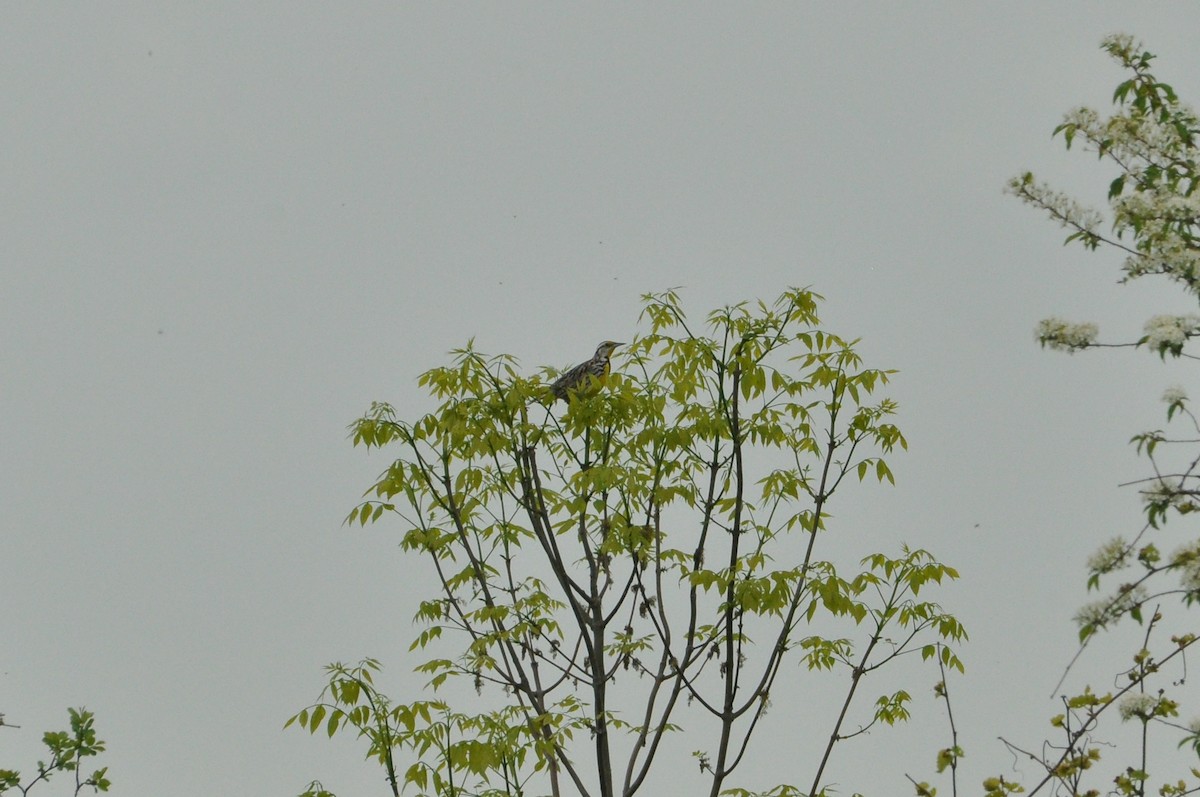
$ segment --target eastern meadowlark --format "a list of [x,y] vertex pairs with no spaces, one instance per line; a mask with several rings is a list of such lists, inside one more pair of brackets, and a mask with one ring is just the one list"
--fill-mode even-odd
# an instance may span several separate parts
[[551,385],[551,391],[556,399],[569,400],[570,394],[580,391],[595,381],[604,379],[610,371],[610,358],[614,350],[623,343],[611,341],[603,341],[597,348],[592,358],[575,366],[564,373]]

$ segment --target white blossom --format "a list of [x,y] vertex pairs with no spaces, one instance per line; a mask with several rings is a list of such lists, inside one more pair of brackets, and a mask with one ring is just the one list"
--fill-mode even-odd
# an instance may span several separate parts
[[1189,246],[1177,236],[1170,241],[1158,242],[1153,251],[1143,254],[1130,255],[1126,258],[1122,268],[1126,275],[1122,281],[1127,281],[1148,274],[1162,274],[1174,280],[1181,282],[1194,292],[1200,292],[1200,250]]
[[1200,717],[1193,718],[1188,724],[1187,728],[1191,733],[1196,734],[1200,734]]
[[1035,182],[1032,173],[1027,173],[1009,180],[1006,190],[1027,203],[1044,209],[1063,227],[1095,236],[1103,221],[1102,215],[1094,209],[1083,205],[1069,195],[1051,188],[1046,182]]
[[1142,50],[1142,43],[1130,35],[1123,33],[1117,33],[1106,36],[1102,41],[1102,48],[1119,60],[1131,59],[1138,51]]
[[1119,229],[1128,229],[1135,222],[1143,222],[1151,220],[1181,221],[1195,223],[1200,216],[1200,195],[1184,196],[1169,190],[1161,192],[1155,191],[1136,191],[1119,196],[1112,201],[1112,207],[1114,211],[1114,225]]
[[1179,568],[1181,585],[1187,592],[1200,592],[1200,541],[1195,541],[1186,545],[1182,546],[1172,553],[1170,561],[1173,566]]
[[1145,587],[1138,585],[1119,594],[1115,600],[1113,611],[1126,612],[1138,606],[1147,599]]
[[1090,602],[1079,608],[1073,618],[1080,627],[1091,626],[1104,627],[1116,618],[1109,618],[1110,600],[1099,600]]
[[1143,586],[1138,585],[1131,588],[1124,589],[1112,597],[1091,602],[1085,605],[1078,610],[1073,618],[1080,627],[1093,626],[1100,628],[1105,628],[1114,625],[1122,616],[1141,604],[1146,600],[1147,594]]
[[1158,698],[1149,694],[1131,692],[1122,697],[1118,705],[1118,712],[1124,722],[1136,717],[1144,721],[1152,718],[1159,702]]
[[1162,395],[1162,400],[1168,404],[1174,404],[1181,403],[1187,400],[1187,395],[1185,389],[1179,385],[1174,385],[1167,388]]
[[1187,502],[1187,497],[1182,493],[1183,488],[1182,481],[1164,478],[1154,480],[1150,486],[1143,488],[1140,492],[1143,501],[1148,504],[1164,504],[1178,507]]
[[1081,106],[1072,110],[1065,114],[1063,122],[1064,124],[1073,126],[1090,134],[1100,129],[1100,118],[1098,113],[1093,109],[1085,106]]
[[1061,127],[1070,138],[1082,137],[1088,144],[1088,148],[1094,150],[1096,146],[1096,142],[1106,137],[1105,127],[1096,111],[1087,107],[1079,107],[1065,114]]
[[[1109,119],[1105,125],[1107,153],[1125,164],[1144,164],[1163,160],[1167,156],[1187,149],[1186,142],[1180,137],[1179,132],[1171,122],[1160,121],[1156,116],[1136,115],[1118,115]],[[1136,175],[1144,185],[1162,185],[1164,177],[1161,173],[1156,182],[1148,182],[1154,177],[1137,170]],[[1181,106],[1176,109],[1184,116],[1191,116],[1191,111]]]
[[1195,223],[1200,220],[1200,194],[1193,193],[1189,197],[1176,193],[1171,193],[1161,199],[1164,215],[1170,219]]
[[1056,317],[1040,320],[1035,330],[1035,337],[1043,347],[1073,352],[1093,344],[1098,334],[1098,326],[1093,323],[1071,323]]
[[1176,356],[1180,353],[1189,336],[1197,334],[1200,329],[1200,316],[1189,314],[1184,316],[1157,315],[1148,320],[1144,327],[1145,335],[1141,342],[1162,355],[1169,351]]
[[1090,572],[1099,573],[1108,573],[1126,566],[1129,555],[1129,547],[1125,540],[1120,537],[1116,537],[1105,544],[1094,552],[1087,560],[1087,567]]

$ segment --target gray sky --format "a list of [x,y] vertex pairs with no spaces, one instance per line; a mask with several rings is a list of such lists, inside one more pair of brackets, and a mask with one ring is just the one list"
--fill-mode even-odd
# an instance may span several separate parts
[[[1085,102],[1104,109],[1121,72],[1097,48],[1103,34],[1130,31],[1160,55],[1156,72],[1200,103],[1199,11],[1187,4],[1005,2],[897,4],[508,4],[126,3],[52,4],[6,3],[0,34],[0,157],[5,191],[0,192],[0,585],[0,710],[24,729],[1,731],[0,766],[31,768],[41,731],[64,725],[69,704],[95,709],[117,794],[295,794],[316,776],[340,794],[383,794],[382,776],[354,744],[280,731],[283,720],[316,696],[325,662],[377,655],[387,666],[383,687],[397,697],[416,697],[406,651],[415,601],[394,525],[351,531],[338,525],[385,461],[349,448],[344,426],[378,399],[411,416],[426,407],[415,378],[473,335],[480,350],[516,354],[529,370],[585,358],[600,339],[635,335],[640,293],[678,286],[695,317],[718,305],[807,284],[826,296],[825,326],[862,341],[868,365],[901,369],[893,390],[911,451],[892,460],[898,487],[861,490],[837,509],[836,529],[862,538],[861,552],[925,546],[962,571],[962,584],[937,594],[969,627],[968,676],[953,682],[968,783],[1009,766],[996,735],[1036,743],[1056,705],[1046,698],[1073,650],[1072,609],[1085,600],[1082,561],[1099,542],[1140,525],[1137,496],[1114,485],[1144,473],[1127,438],[1162,421],[1161,389],[1188,376],[1142,352],[1070,357],[1038,350],[1032,326],[1050,313],[1099,322],[1106,339],[1134,338],[1149,314],[1195,310],[1164,285],[1114,286],[1119,257],[1060,248],[1061,232],[1000,191],[1006,178],[1028,167],[1095,202],[1112,176],[1048,136],[1066,109]],[[945,722],[928,696],[933,672],[909,680],[921,715],[911,728],[873,734],[841,749],[833,776],[846,792],[907,793],[903,772],[929,776]],[[793,748],[765,738],[764,781],[806,781]],[[828,735],[831,718],[810,713],[800,691],[789,743]]]

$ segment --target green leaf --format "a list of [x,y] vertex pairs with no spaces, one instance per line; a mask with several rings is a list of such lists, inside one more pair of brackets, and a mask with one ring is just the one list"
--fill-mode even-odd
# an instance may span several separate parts
[[318,705],[314,707],[309,719],[309,729],[310,733],[315,733],[317,729],[320,725],[326,714],[326,708],[322,705]]

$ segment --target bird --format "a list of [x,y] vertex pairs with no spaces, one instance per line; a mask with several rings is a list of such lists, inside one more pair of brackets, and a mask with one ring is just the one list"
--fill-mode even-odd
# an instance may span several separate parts
[[592,358],[573,367],[564,373],[551,385],[550,389],[555,398],[569,401],[570,395],[584,389],[593,382],[604,379],[610,371],[610,357],[615,349],[624,343],[607,340],[600,343]]

